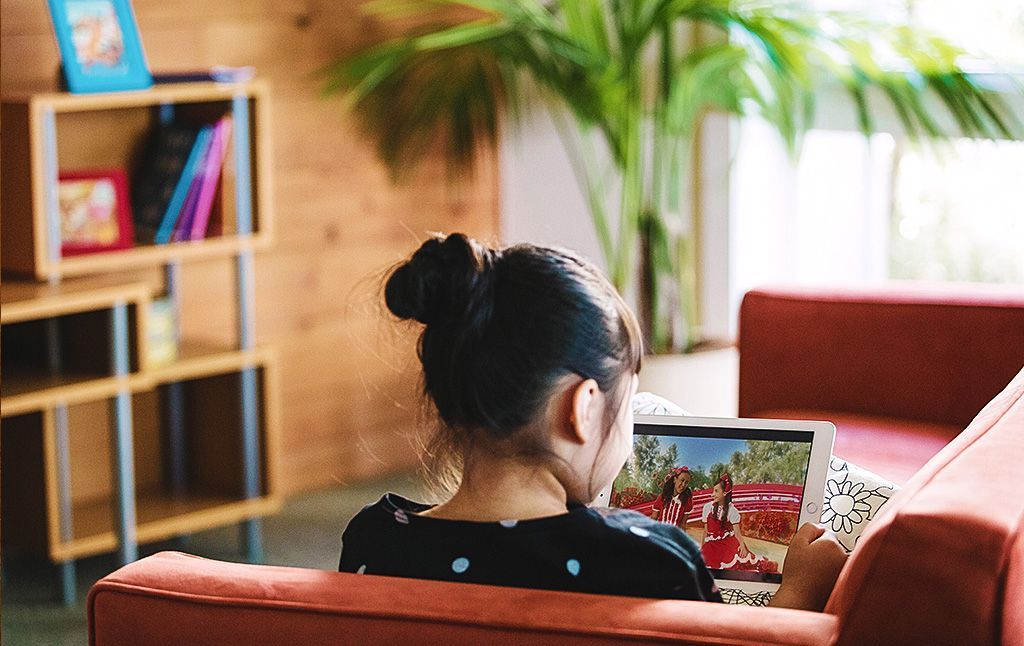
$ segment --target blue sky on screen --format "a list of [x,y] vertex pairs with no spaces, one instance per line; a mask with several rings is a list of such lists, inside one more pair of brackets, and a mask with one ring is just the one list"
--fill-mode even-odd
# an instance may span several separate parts
[[685,465],[694,468],[701,465],[706,469],[717,462],[728,463],[733,453],[737,451],[745,452],[748,447],[746,440],[717,438],[683,438],[659,437],[659,446],[660,450],[666,450],[670,444],[677,444],[677,466]]

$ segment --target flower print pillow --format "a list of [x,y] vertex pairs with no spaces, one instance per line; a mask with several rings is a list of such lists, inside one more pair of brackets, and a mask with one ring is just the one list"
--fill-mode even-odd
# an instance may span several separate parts
[[881,507],[888,501],[898,488],[894,483],[888,481],[873,473],[833,455],[830,461],[824,496],[821,523],[832,531],[847,552],[852,551],[869,521],[875,517]]
[[[851,552],[868,523],[875,517],[881,507],[888,501],[898,488],[894,483],[887,481],[879,476],[833,455],[830,462],[824,495],[823,509],[820,522],[833,532],[846,551]],[[641,392],[634,396],[632,403],[634,415],[673,415],[684,416],[690,414],[670,401],[648,392]]]

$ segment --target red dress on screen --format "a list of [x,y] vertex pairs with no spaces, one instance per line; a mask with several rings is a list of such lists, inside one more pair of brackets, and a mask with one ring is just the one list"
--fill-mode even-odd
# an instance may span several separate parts
[[659,512],[658,521],[674,525],[685,530],[688,519],[688,514],[693,509],[692,492],[688,489],[681,494],[673,497],[665,504],[663,495],[659,495],[655,501],[652,508]]
[[714,513],[714,502],[708,502],[702,509],[702,519],[706,524],[706,532],[701,551],[708,569],[757,570],[760,562],[768,563],[766,558],[756,555],[748,549],[746,557],[740,556],[740,544],[735,535],[734,525],[741,521],[739,513],[731,504],[726,518],[720,518],[722,511],[719,506],[718,517]]

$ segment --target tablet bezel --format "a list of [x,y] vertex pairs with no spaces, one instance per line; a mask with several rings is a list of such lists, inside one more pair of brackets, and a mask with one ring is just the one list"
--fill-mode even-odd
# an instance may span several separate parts
[[[724,418],[662,415],[635,415],[634,420],[634,435],[687,436],[686,432],[679,432],[680,427],[715,428],[734,430],[770,430],[812,432],[810,457],[808,463],[798,527],[807,522],[819,523],[824,500],[824,492],[835,434],[835,427],[831,422],[823,421],[791,420],[748,418]],[[776,590],[780,584],[768,582],[750,582],[716,577],[716,581],[723,586],[751,592]],[[597,506],[607,506],[610,499],[611,487],[610,483],[598,496],[593,504]],[[664,428],[666,432],[639,432],[639,425],[644,425]]]

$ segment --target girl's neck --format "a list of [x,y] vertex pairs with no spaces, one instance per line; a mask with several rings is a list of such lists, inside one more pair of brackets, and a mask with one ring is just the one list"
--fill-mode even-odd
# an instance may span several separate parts
[[516,458],[485,458],[473,460],[464,473],[461,484],[451,499],[426,511],[422,515],[445,519],[490,522],[515,519],[524,520],[554,516],[567,513],[567,490],[553,472],[548,468]]

